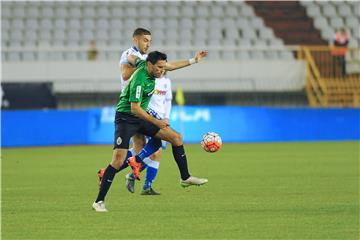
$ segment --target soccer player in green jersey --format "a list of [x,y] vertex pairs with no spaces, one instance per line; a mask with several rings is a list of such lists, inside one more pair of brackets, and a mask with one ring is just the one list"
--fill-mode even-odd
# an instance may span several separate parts
[[[183,145],[182,136],[171,128],[167,121],[157,119],[146,112],[149,102],[154,90],[155,84],[155,78],[161,77],[165,70],[173,70],[188,66],[199,61],[208,54],[204,51],[198,52],[195,57],[189,60],[176,61],[168,63],[166,54],[156,51],[149,53],[146,62],[134,56],[129,56],[129,62],[138,67],[133,74],[130,82],[122,92],[118,103],[116,107],[114,146],[112,161],[106,169],[103,176],[99,192],[97,198],[91,207],[98,212],[107,212],[104,201],[115,175],[125,159],[129,145],[130,138],[136,133],[140,133],[151,137],[155,137],[167,141],[171,143],[173,156],[178,166],[181,176],[181,181],[182,185],[200,185],[204,184],[209,180],[191,176],[188,170],[186,154]],[[129,158],[129,165],[132,167],[135,178],[140,179],[141,159],[137,156]]]

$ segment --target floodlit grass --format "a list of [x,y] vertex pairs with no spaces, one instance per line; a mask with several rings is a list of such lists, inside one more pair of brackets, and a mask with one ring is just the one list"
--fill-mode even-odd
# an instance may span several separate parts
[[316,143],[229,144],[225,144],[218,153],[210,154],[203,151],[199,145],[186,145],[191,174],[210,179],[206,186],[182,189],[179,184],[179,174],[170,149],[166,150],[154,188],[163,194],[159,196],[139,196],[141,183],[137,182],[135,195],[128,193],[124,185],[124,176],[129,170],[118,173],[106,200],[108,213],[96,213],[90,208],[98,192],[96,171],[110,162],[112,146],[86,146],[2,149],[2,239],[359,239],[359,142],[320,142]]

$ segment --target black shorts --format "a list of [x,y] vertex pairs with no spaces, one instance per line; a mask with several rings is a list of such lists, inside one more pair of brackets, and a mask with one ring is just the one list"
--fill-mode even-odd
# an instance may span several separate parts
[[114,145],[114,149],[119,148],[128,149],[129,147],[130,138],[136,134],[136,133],[140,133],[144,135],[152,137],[156,135],[156,134],[160,129],[156,126],[151,123],[134,116],[128,113],[121,112],[116,112],[115,119],[115,124]]

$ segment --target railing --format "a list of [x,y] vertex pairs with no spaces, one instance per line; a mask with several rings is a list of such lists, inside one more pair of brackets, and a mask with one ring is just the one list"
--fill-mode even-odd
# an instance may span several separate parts
[[319,106],[326,107],[330,106],[349,107],[360,107],[360,57],[359,49],[355,48],[350,48],[346,49],[342,48],[336,48],[321,46],[303,46],[299,52],[299,58],[307,60],[307,77],[306,90],[310,106],[318,107]]

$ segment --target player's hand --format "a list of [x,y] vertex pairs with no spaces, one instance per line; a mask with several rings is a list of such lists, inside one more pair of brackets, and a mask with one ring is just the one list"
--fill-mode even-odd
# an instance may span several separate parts
[[163,129],[169,126],[171,126],[164,120],[158,120],[156,126],[160,128],[161,129]]
[[195,58],[196,63],[199,63],[197,62],[201,61],[201,59],[207,56],[208,52],[204,50],[203,50],[201,51],[200,51],[196,54],[194,58]]
[[170,126],[169,119],[168,118],[164,118],[164,122],[168,124],[168,126]]

